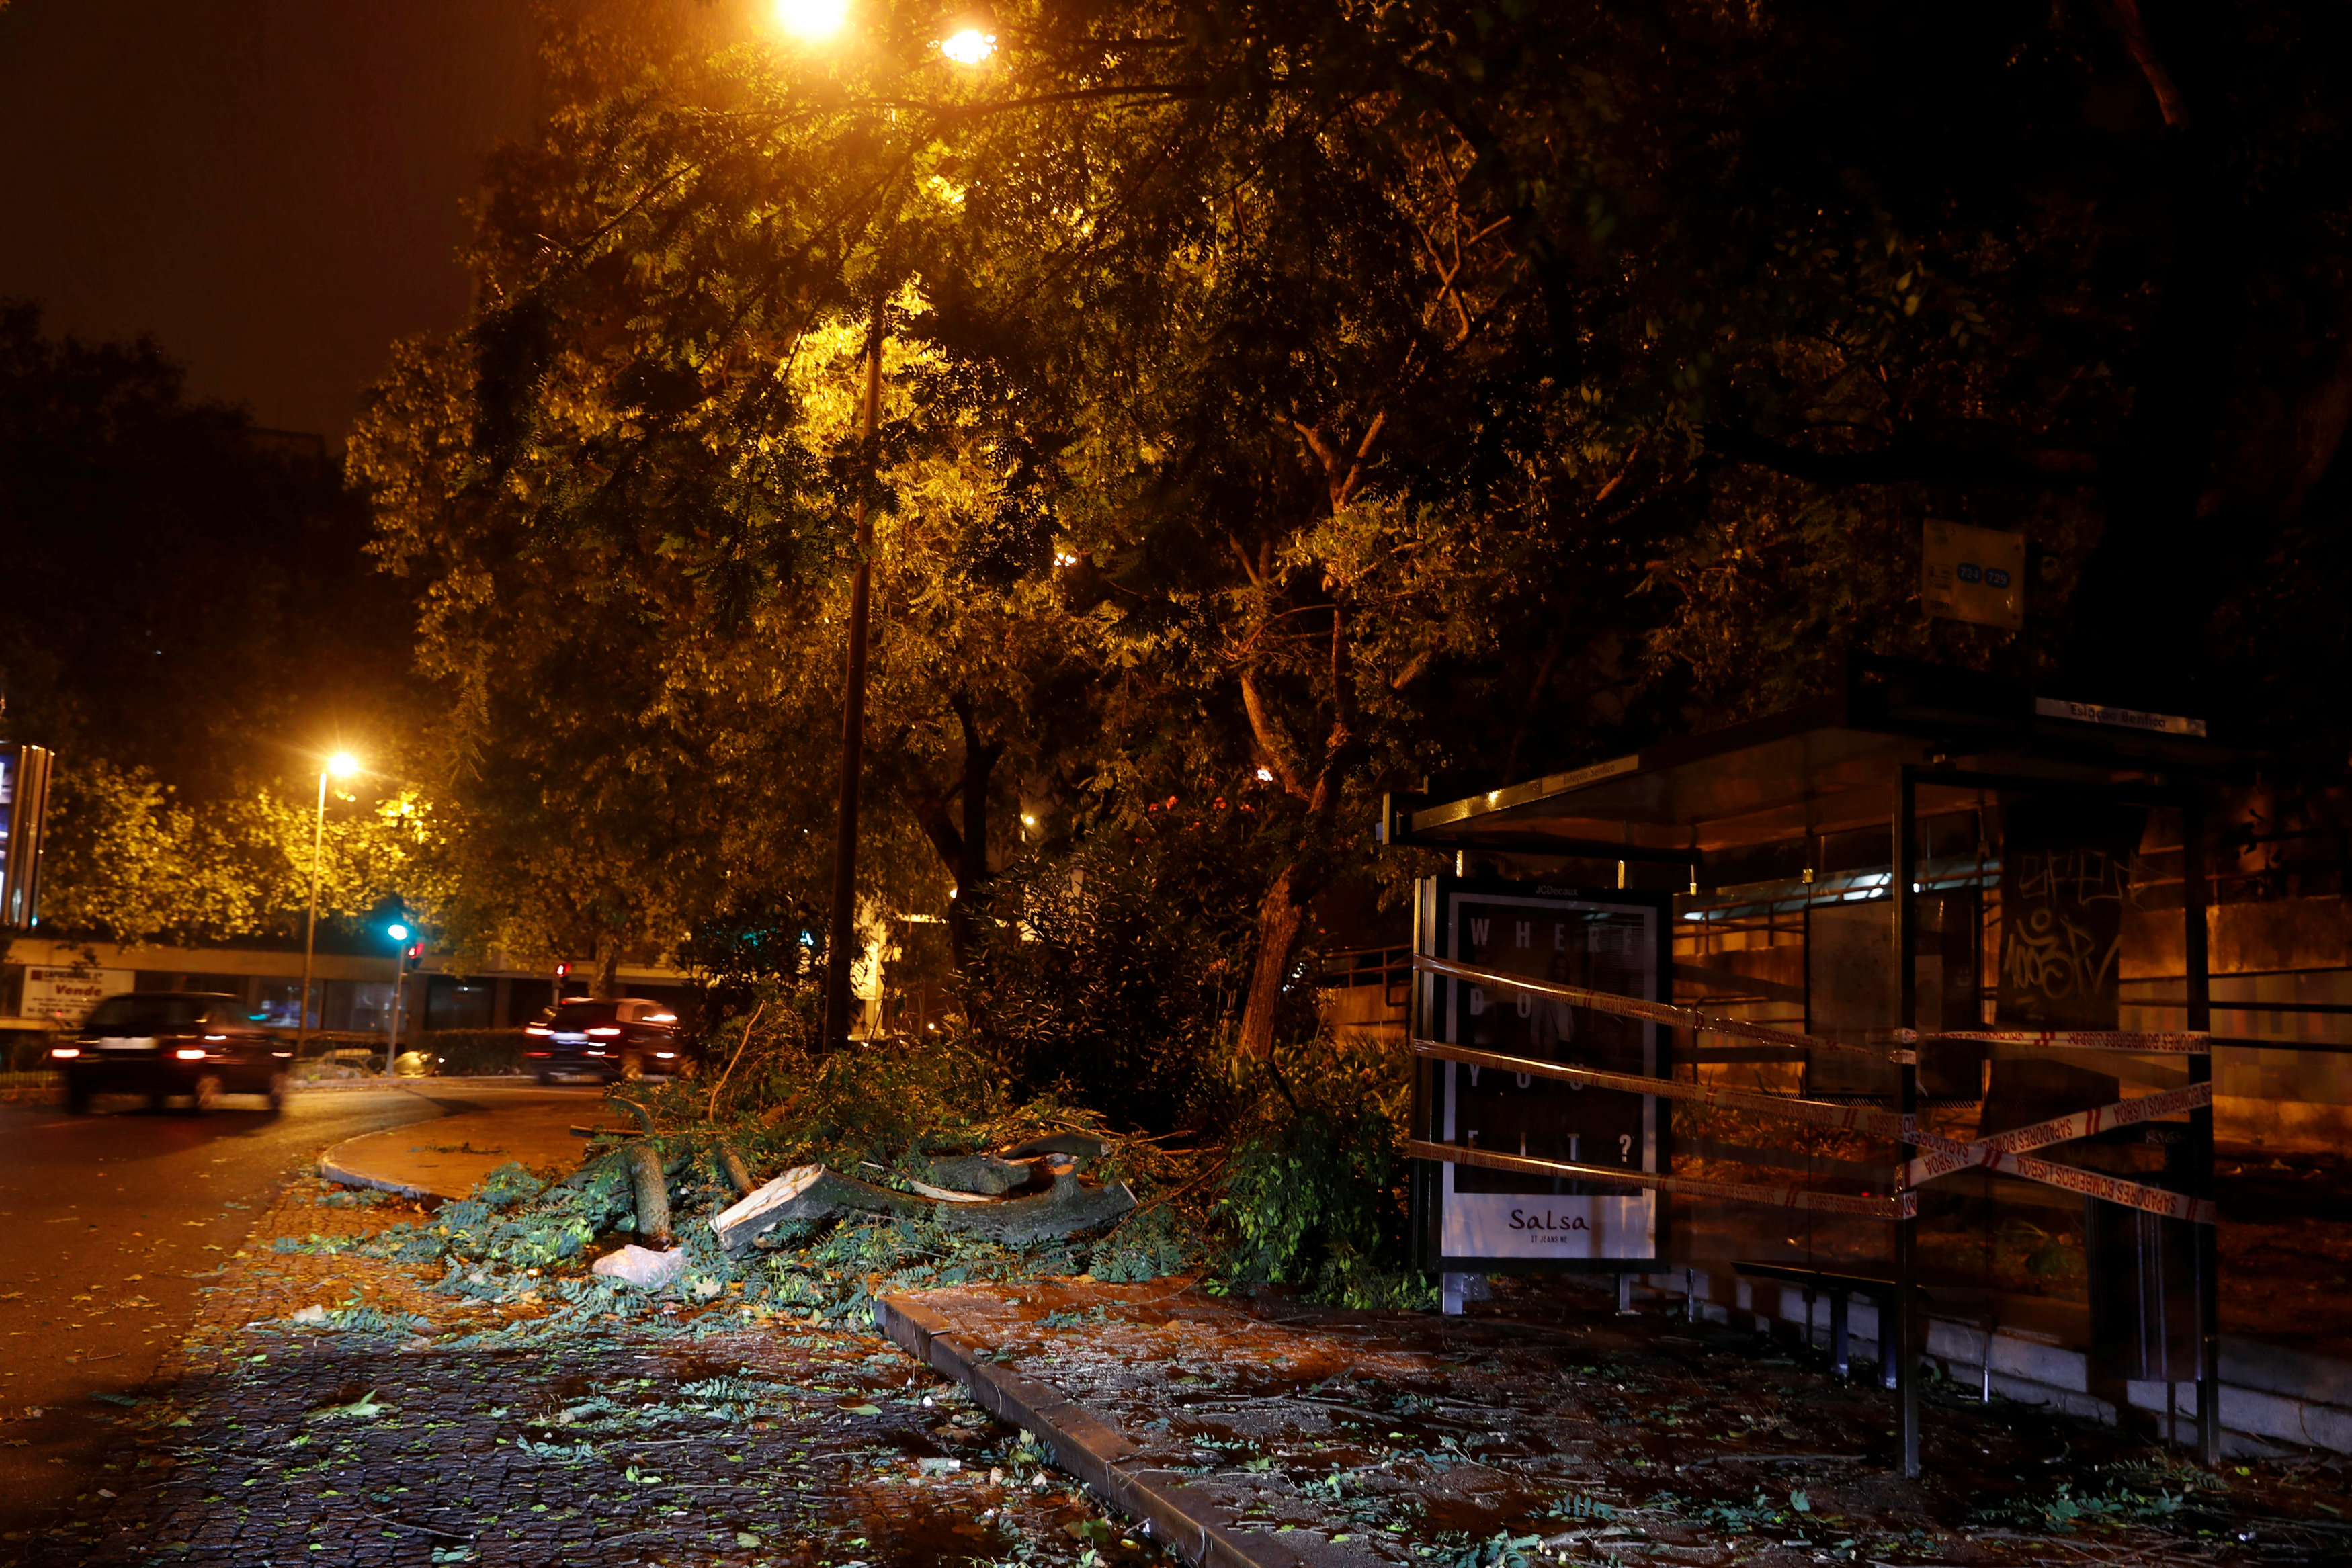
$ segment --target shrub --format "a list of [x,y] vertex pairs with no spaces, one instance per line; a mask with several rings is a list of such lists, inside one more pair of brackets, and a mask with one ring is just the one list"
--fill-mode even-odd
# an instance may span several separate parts
[[1015,1090],[1052,1093],[1098,1111],[1115,1124],[1163,1132],[1213,1113],[1222,1082],[1218,1067],[1226,1031],[1244,982],[1250,934],[1246,900],[1208,901],[1150,845],[1103,842],[1062,860],[1034,860],[1011,869],[989,885],[979,903],[981,928],[960,987],[972,1047]]
[[1326,1038],[1285,1050],[1258,1074],[1260,1092],[1248,1122],[1237,1130],[1215,1213],[1229,1239],[1225,1272],[1234,1284],[1298,1284],[1321,1299],[1357,1308],[1423,1306],[1433,1286],[1409,1260],[1406,1231],[1408,1165],[1402,1150],[1410,1084],[1409,1059],[1392,1046]]
[[439,1057],[438,1073],[446,1076],[467,1076],[516,1074],[524,1071],[523,1046],[525,1036],[520,1029],[501,1030],[444,1030],[421,1032],[403,1041],[404,1050],[426,1051]]

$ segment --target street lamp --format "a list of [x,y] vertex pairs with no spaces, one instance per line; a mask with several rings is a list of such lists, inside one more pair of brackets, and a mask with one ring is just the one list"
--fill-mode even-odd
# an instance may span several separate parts
[[812,41],[823,40],[837,34],[847,22],[848,0],[777,0],[775,14],[779,25],[796,37]]
[[315,933],[322,866],[323,817],[329,777],[346,778],[360,770],[358,760],[347,752],[338,752],[328,758],[320,774],[314,831],[313,874],[309,913],[301,987],[298,1000],[298,1028],[295,1055],[298,1062],[308,1033],[315,944]]
[[[856,560],[848,620],[841,768],[833,896],[829,925],[821,1043],[824,1048],[845,1045],[850,1032],[857,822],[866,673],[873,528],[867,499],[862,489],[853,512]],[[846,24],[849,0],[777,0],[775,14],[781,26],[806,41],[820,41],[837,34]],[[869,476],[874,455],[886,321],[883,295],[877,290],[866,343],[862,418],[863,452]],[[995,52],[995,36],[968,27],[939,44],[943,57],[958,65],[977,66]]]

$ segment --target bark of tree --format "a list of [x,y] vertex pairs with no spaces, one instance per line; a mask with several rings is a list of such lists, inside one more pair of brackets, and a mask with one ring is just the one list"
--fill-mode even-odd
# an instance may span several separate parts
[[[958,895],[951,901],[948,919],[952,961],[959,970],[965,968],[975,932],[972,903],[992,875],[988,859],[988,797],[992,770],[1005,750],[1003,739],[984,741],[970,694],[959,692],[949,700],[961,726],[963,747],[960,779],[942,791],[928,789],[910,767],[908,770],[908,800],[923,831],[955,882]],[[948,803],[961,797],[960,826]]]
[[1307,906],[1322,882],[1311,870],[1313,849],[1328,830],[1339,801],[1342,771],[1353,747],[1348,685],[1351,667],[1343,611],[1332,605],[1330,674],[1335,716],[1312,779],[1300,768],[1252,673],[1245,671],[1241,681],[1245,710],[1262,754],[1284,791],[1304,808],[1300,851],[1280,868],[1260,904],[1252,971],[1236,1044],[1243,1055],[1260,1060],[1270,1058],[1275,1045],[1285,982],[1305,929]]
[[1272,1055],[1285,980],[1305,925],[1305,906],[1298,895],[1299,869],[1295,862],[1283,868],[1262,901],[1257,918],[1255,954],[1240,1030],[1239,1048],[1248,1056],[1262,1060]]

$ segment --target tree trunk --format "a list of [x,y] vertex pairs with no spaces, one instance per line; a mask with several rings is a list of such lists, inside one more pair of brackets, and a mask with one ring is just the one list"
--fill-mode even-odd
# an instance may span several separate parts
[[1272,1057],[1285,980],[1305,925],[1305,906],[1297,896],[1296,865],[1285,867],[1262,901],[1257,922],[1256,950],[1237,1043],[1241,1054],[1256,1061]]
[[591,978],[592,997],[596,999],[611,999],[620,996],[617,971],[622,956],[622,946],[617,936],[607,936],[599,940],[596,948],[593,972]]
[[982,743],[969,698],[960,694],[952,704],[961,727],[964,743],[963,775],[961,789],[963,822],[954,868],[959,891],[950,913],[950,936],[953,965],[960,973],[966,967],[975,931],[972,903],[992,874],[989,864],[987,808],[990,776],[1003,749],[1003,741]]

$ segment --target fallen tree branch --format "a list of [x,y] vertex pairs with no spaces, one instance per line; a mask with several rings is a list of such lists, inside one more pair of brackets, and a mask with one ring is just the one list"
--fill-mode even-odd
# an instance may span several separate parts
[[639,1142],[629,1145],[625,1151],[630,1172],[638,1237],[667,1244],[670,1237],[671,1221],[663,1162],[658,1147],[651,1142]]

